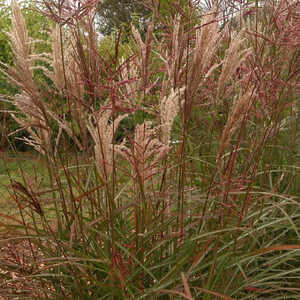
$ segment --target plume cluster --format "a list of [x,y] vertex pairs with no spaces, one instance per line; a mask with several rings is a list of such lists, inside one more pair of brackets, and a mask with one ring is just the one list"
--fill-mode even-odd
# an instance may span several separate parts
[[167,97],[166,95],[160,102],[160,109],[161,131],[161,140],[163,144],[168,145],[170,141],[171,131],[174,120],[180,109],[183,106],[184,100],[181,100],[182,96],[182,92],[183,93],[185,88],[181,88],[176,90],[172,89],[170,95]]
[[113,159],[114,145],[113,140],[120,121],[126,117],[126,115],[118,116],[116,119],[112,120],[112,109],[104,105],[100,110],[91,115],[88,121],[87,126],[88,129],[94,142],[94,149],[96,166],[100,177],[104,182],[108,182],[110,176],[112,172],[113,164]]
[[33,146],[38,151],[44,154],[51,152],[51,134],[47,119],[47,112],[48,108],[43,100],[39,90],[33,79],[34,75],[32,71],[36,68],[35,63],[37,59],[43,59],[41,55],[32,54],[33,42],[28,36],[28,33],[25,25],[25,21],[18,5],[15,0],[12,0],[12,29],[9,34],[12,49],[15,59],[15,65],[7,68],[6,74],[8,78],[22,88],[23,92],[15,96],[15,104],[24,117],[12,115],[15,120],[30,134],[30,138],[25,138],[24,141]]
[[65,87],[65,80],[63,67],[64,63],[62,55],[62,51],[61,36],[61,32],[60,28],[58,24],[56,24],[56,25],[52,30],[52,60],[53,72],[48,72],[48,76],[51,78],[57,89],[61,92]]
[[143,122],[144,123],[137,125],[135,129],[134,140],[130,141],[131,147],[127,147],[125,144],[116,146],[116,152],[120,155],[132,165],[134,172],[133,177],[138,181],[143,184],[155,174],[158,172],[157,165],[160,160],[166,156],[169,150],[169,146],[159,141],[155,136],[156,130],[151,127],[152,125],[150,121]]
[[240,94],[234,98],[232,108],[225,126],[223,130],[222,135],[220,141],[219,151],[217,161],[218,166],[220,166],[222,156],[229,145],[232,137],[236,131],[240,126],[242,122],[246,117],[247,112],[248,114],[255,97],[254,93],[251,89],[243,93],[241,91]]
[[140,61],[138,65],[139,65],[141,74],[141,77],[143,81],[143,87],[146,88],[148,84],[149,80],[150,72],[149,68],[150,64],[150,55],[152,50],[153,40],[153,32],[154,26],[153,22],[150,22],[147,30],[145,43],[143,42],[140,34],[138,30],[133,26],[132,27],[132,32],[136,42],[139,49],[139,59]]
[[217,95],[217,99],[224,97],[225,89],[226,85],[233,76],[237,70],[245,60],[247,56],[251,54],[251,48],[243,49],[245,50],[240,50],[245,42],[247,38],[244,38],[245,30],[240,30],[237,34],[231,41],[229,47],[226,51],[225,56],[222,63],[222,71],[220,76],[218,80]]

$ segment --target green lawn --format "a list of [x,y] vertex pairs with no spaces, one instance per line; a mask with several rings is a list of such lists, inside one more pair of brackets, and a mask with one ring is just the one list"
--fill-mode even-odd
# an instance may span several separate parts
[[11,180],[15,180],[19,182],[23,182],[24,176],[35,176],[42,171],[43,165],[41,161],[38,156],[31,153],[26,153],[20,152],[18,153],[6,153],[3,155],[1,155],[0,162],[0,207],[2,211],[6,211],[7,208],[11,207],[12,203],[10,199],[9,185]]

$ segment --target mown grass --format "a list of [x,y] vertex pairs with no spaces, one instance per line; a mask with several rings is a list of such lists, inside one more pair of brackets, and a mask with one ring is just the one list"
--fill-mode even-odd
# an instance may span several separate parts
[[9,191],[10,180],[13,179],[18,181],[22,181],[23,175],[21,174],[25,172],[25,173],[33,175],[35,170],[39,167],[38,173],[40,173],[42,168],[41,164],[38,159],[36,154],[28,153],[15,153],[9,152],[11,153],[2,153],[0,160],[0,171],[1,177],[0,186],[1,208],[4,210],[9,201]]
[[[22,113],[11,116],[27,131],[31,139],[24,140],[40,154],[40,160],[20,162],[5,160],[9,197],[17,209],[13,218],[9,212],[2,214],[2,227],[10,230],[10,239],[23,240],[31,251],[27,255],[26,274],[23,259],[13,266],[19,270],[17,279],[6,275],[3,285],[19,281],[39,280],[41,289],[30,297],[53,299],[298,299],[300,295],[300,239],[299,104],[297,96],[299,92],[299,42],[295,29],[299,27],[299,3],[279,1],[270,2],[256,1],[242,9],[240,19],[223,20],[227,26],[220,27],[221,8],[215,7],[203,16],[191,6],[185,7],[180,14],[162,14],[153,3],[153,19],[144,38],[135,27],[127,45],[133,55],[118,57],[120,39],[116,38],[115,57],[106,57],[97,52],[98,44],[93,15],[80,15],[95,6],[77,7],[55,6],[45,14],[57,23],[52,34],[52,53],[32,55],[28,48],[30,42],[20,10],[13,1],[13,26],[10,37],[17,64],[3,71],[23,89],[20,95],[15,95],[14,106]],[[53,67],[42,70],[49,81],[41,87],[34,77],[33,60],[38,58],[36,65],[43,59]],[[155,21],[164,25],[164,32],[156,32]],[[2,269],[10,270],[11,265],[6,260],[1,262]],[[9,297],[14,297],[13,292],[3,288]],[[64,21],[68,26],[59,26]]]

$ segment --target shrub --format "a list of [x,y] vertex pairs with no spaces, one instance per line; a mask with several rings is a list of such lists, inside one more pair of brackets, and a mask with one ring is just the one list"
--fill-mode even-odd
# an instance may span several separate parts
[[[299,86],[298,64],[299,44],[295,29],[299,27],[299,2],[275,1],[246,6],[233,20],[220,26],[221,10],[215,6],[199,19],[192,6],[185,7],[176,15],[164,15],[167,33],[157,38],[154,23],[150,21],[144,40],[136,28],[132,26],[133,52],[124,58],[118,57],[118,38],[115,44],[115,60],[108,60],[100,54],[93,16],[95,3],[89,0],[80,8],[69,3],[51,4],[45,13],[56,22],[52,37],[52,55],[35,55],[18,5],[13,1],[13,25],[10,36],[16,64],[5,72],[18,85],[21,91],[14,99],[15,108],[23,114],[12,114],[13,118],[28,131],[30,137],[25,141],[39,152],[46,165],[44,174],[30,175],[23,171],[23,183],[11,178],[10,191],[19,211],[19,218],[6,215],[2,217],[18,223],[15,234],[30,245],[30,270],[22,279],[40,280],[41,292],[37,297],[69,299],[249,299],[265,297],[279,299],[298,296],[299,267],[297,263],[300,249],[298,223],[299,217],[298,188],[299,171],[296,165],[299,156],[297,95]],[[42,90],[33,78],[34,59],[46,61],[41,70],[51,83]],[[135,126],[124,139],[118,130],[127,122]],[[67,139],[71,139],[79,151],[70,155]],[[293,136],[293,141],[286,145],[286,136]],[[50,131],[54,123],[58,128],[57,132]],[[160,14],[156,5],[152,11]],[[24,267],[19,259],[19,271]]]

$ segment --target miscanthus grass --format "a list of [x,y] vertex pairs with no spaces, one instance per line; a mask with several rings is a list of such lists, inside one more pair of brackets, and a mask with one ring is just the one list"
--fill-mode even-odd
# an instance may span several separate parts
[[[173,3],[166,14],[156,2],[145,2],[154,12],[145,33],[132,25],[132,34],[123,42],[121,32],[115,34],[114,56],[100,54],[95,22],[97,2],[88,0],[78,7],[68,2],[46,1],[38,7],[54,23],[49,35],[50,53],[36,53],[33,40],[29,37],[21,10],[16,1],[12,1],[12,27],[8,35],[15,60],[12,65],[2,65],[1,70],[9,81],[18,86],[18,93],[5,100],[10,101],[16,109],[9,112],[26,134],[22,140],[32,147],[45,167],[32,172],[21,168],[17,178],[11,173],[5,201],[15,204],[16,214],[1,211],[2,245],[11,242],[24,245],[25,252],[8,247],[10,255],[0,259],[1,276],[0,295],[48,299],[298,299],[300,293],[299,170],[299,46],[300,13],[298,1],[253,1],[233,14],[232,9],[237,1],[230,1],[231,6],[213,5],[210,10],[201,12],[191,4],[186,7]],[[36,290],[13,290],[8,287],[16,283],[26,285],[28,281],[39,286]],[[37,81],[36,69],[43,74]]]

